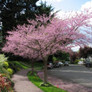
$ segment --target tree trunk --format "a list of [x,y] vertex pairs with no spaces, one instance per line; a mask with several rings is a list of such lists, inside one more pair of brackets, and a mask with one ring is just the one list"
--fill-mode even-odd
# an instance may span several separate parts
[[47,60],[45,58],[44,63],[44,84],[48,83],[47,82]]
[[33,76],[34,72],[34,61],[31,61],[32,72],[31,73]]

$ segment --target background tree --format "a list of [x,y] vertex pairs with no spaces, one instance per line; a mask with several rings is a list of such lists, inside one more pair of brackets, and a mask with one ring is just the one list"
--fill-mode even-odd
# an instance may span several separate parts
[[82,58],[80,57],[86,58],[91,55],[92,55],[92,47],[85,46],[84,48],[80,48],[79,51],[79,57]]
[[66,61],[69,61],[69,53],[61,52],[62,51],[57,51],[57,53],[53,55],[57,58],[58,61],[64,61],[62,62]]
[[78,52],[72,52],[70,55],[70,59],[72,64],[74,64],[76,59],[80,58],[79,57],[79,56]]
[[[66,20],[54,18],[50,21],[50,24],[45,25],[41,25],[37,27],[34,26],[40,23],[33,20],[34,21],[27,21],[33,25],[24,25],[22,26],[18,25],[16,29],[11,32],[7,32],[11,35],[7,37],[7,42],[3,49],[3,51],[8,52],[15,53],[13,54],[21,56],[31,59],[30,57],[36,58],[39,59],[37,60],[42,59],[44,63],[44,84],[48,83],[47,82],[47,62],[49,55],[53,55],[55,53],[59,50],[60,51],[70,52],[71,51],[71,47],[74,47],[74,45],[72,45],[72,43],[76,45],[80,44],[80,46],[83,45],[87,44],[88,40],[89,40],[86,36],[86,35],[81,32],[79,32],[79,28],[84,26],[87,27],[92,26],[88,24],[90,22],[88,21],[91,17],[92,19],[92,13],[87,11],[86,14],[82,12],[78,13],[76,13],[76,15],[70,18],[64,19]],[[43,16],[39,16],[41,17],[37,17],[36,20],[42,22],[47,23],[48,19],[49,21],[50,15],[49,17]],[[87,31],[85,30],[84,30],[85,32]]]

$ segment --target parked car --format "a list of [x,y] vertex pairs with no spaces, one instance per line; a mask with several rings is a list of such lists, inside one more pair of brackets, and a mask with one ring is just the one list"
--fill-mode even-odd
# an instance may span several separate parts
[[92,67],[92,62],[87,62],[87,60],[84,64],[85,66],[89,68]]
[[92,63],[91,62],[87,62],[86,61],[85,66],[90,68],[91,66],[92,68]]
[[60,67],[64,65],[62,62],[58,61],[54,63],[53,67],[56,68]]
[[64,66],[64,64],[60,61],[56,61],[55,63],[49,62],[47,65],[47,69],[58,68],[62,66]]
[[84,62],[84,64],[85,66],[90,68],[91,66],[92,68],[92,60],[91,62],[90,58],[86,58]]
[[69,61],[65,61],[64,66],[69,66]]
[[47,65],[47,69],[52,69],[53,67],[53,63],[48,63]]
[[64,66],[64,65],[61,61],[57,63],[59,63],[59,66]]

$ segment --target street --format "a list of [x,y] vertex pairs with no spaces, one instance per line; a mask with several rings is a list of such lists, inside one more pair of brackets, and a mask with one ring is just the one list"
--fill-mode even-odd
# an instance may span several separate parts
[[65,66],[58,68],[54,68],[50,70],[48,70],[48,74],[52,76],[54,76],[58,78],[63,79],[63,80],[72,82],[77,83],[83,85],[87,87],[91,87],[92,89],[92,69],[88,68],[84,67],[86,66],[78,65],[71,65],[69,66]]

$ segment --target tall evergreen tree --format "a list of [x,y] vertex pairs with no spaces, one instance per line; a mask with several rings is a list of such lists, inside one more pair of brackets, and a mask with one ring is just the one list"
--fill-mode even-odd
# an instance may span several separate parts
[[52,10],[52,6],[47,6],[46,3],[41,3],[41,5],[39,6],[36,5],[36,2],[40,0],[0,0],[0,9],[1,13],[0,14],[1,20],[3,24],[3,26],[2,35],[5,36],[7,35],[7,31],[11,30],[19,24],[21,25],[25,23],[27,23],[27,19],[35,19],[35,15],[39,15],[46,14],[48,17],[53,9]]

